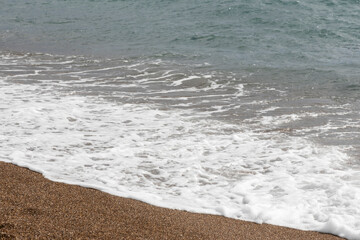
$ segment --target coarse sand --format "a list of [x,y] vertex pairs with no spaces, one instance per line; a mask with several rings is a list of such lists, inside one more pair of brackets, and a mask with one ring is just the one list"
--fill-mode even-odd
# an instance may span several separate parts
[[68,184],[53,182],[44,178],[41,174],[8,163],[0,162],[0,239],[187,239],[215,239],[219,240],[242,239],[250,240],[255,239],[303,239],[342,239],[336,236],[315,232],[298,230],[266,224],[259,224],[213,215],[192,213],[184,211],[174,210],[157,207],[135,200],[115,196],[96,190]]

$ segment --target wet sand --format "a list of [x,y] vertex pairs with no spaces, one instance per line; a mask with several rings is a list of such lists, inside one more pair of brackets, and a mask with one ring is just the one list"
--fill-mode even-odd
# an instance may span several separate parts
[[156,207],[139,201],[118,197],[92,189],[61,183],[53,182],[44,178],[41,174],[7,163],[0,162],[0,239],[222,239],[226,240],[233,239],[295,239],[342,239],[335,236],[316,232],[304,231],[265,224],[259,224],[212,215],[191,213],[187,212]]

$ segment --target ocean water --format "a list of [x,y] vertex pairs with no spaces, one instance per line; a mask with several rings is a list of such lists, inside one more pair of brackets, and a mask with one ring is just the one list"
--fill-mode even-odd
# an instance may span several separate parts
[[360,239],[360,0],[291,1],[277,0],[234,1],[143,1],[114,0],[32,1],[0,1],[0,160],[28,167],[53,180],[91,187],[117,195],[141,200],[159,206],[204,213],[218,214],[233,218],[330,233],[350,239]]

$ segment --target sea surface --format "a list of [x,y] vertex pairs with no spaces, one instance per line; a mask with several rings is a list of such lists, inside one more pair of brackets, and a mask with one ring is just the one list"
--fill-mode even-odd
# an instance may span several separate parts
[[321,0],[317,1],[269,0],[229,0],[225,1],[195,0],[172,1],[168,0],[68,0],[0,1],[0,160],[13,163],[40,172],[52,180],[96,188],[117,195],[137,199],[159,206],[204,213],[218,214],[233,218],[330,233],[350,239],[360,239],[360,0]]

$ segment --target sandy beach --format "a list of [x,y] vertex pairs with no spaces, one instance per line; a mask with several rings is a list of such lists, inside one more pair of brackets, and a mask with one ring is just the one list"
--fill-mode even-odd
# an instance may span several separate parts
[[304,231],[265,224],[259,224],[227,218],[220,216],[193,213],[156,207],[139,201],[118,197],[92,189],[49,181],[40,174],[8,163],[0,162],[0,239],[251,239],[342,239],[332,235],[308,231]]

